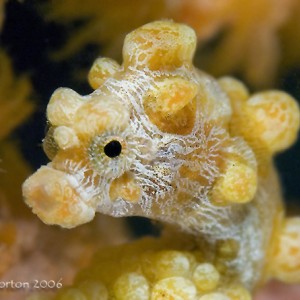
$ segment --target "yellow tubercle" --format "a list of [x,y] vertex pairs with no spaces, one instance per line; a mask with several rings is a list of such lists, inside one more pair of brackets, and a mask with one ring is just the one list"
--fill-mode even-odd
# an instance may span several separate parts
[[[124,108],[124,105],[109,98],[105,99],[101,99],[101,101],[96,97],[87,101],[83,104],[75,115],[73,122],[71,125],[80,137],[84,138],[88,137],[92,137],[98,134],[107,130],[112,130],[117,127],[121,129],[126,127],[128,123],[129,118],[128,114]],[[86,117],[88,114],[88,120]]]
[[286,93],[278,91],[268,91],[259,93],[252,96],[237,108],[237,116],[232,121],[231,131],[233,134],[242,135],[249,144],[253,147],[254,151],[265,149],[266,155],[270,156],[291,146],[296,140],[300,122],[299,119],[299,107],[294,99]]
[[114,284],[113,291],[114,296],[118,300],[125,300],[129,299],[136,300],[148,300],[150,292],[149,291],[149,284],[146,278],[143,276],[137,273],[125,273],[118,278]]
[[270,92],[265,92],[254,95],[248,100],[245,110],[245,119],[249,121],[249,126],[248,130],[249,138],[253,140],[256,138],[258,141],[263,143],[272,154],[286,149],[292,145],[296,140],[299,129],[300,122],[299,115],[299,107],[294,99],[286,93],[277,91],[268,91]]
[[292,218],[287,218],[280,233],[279,239],[277,244],[275,247],[274,252],[271,258],[270,275],[282,281],[290,283],[298,283],[300,280],[300,217],[294,217]]
[[138,201],[141,197],[141,191],[140,187],[136,184],[134,178],[127,173],[124,174],[124,175],[114,180],[111,185],[110,190],[110,197],[113,201],[119,198],[126,199],[126,201],[132,202],[133,203]]
[[252,200],[256,192],[257,188],[257,177],[256,170],[242,163],[237,160],[230,160],[226,162],[227,165],[223,174],[217,181],[214,185],[212,190],[211,197],[211,201],[217,205],[232,203],[244,203],[248,202]]
[[248,99],[250,96],[249,92],[246,86],[240,81],[234,78],[227,76],[218,79],[218,83],[221,87],[226,93],[230,99],[233,110],[233,115],[239,113],[241,109],[241,105],[245,103]]
[[220,278],[220,274],[219,273],[213,265],[208,263],[202,263],[197,266],[194,271],[192,277],[196,285],[199,290],[204,292],[208,292],[215,289],[218,286]]
[[101,57],[103,58],[101,58],[96,59],[96,60],[93,64],[89,72],[88,76],[88,80],[92,88],[95,89],[99,88],[107,78],[112,77],[120,68],[119,64],[115,61],[111,59]]
[[67,126],[73,123],[75,114],[78,109],[82,104],[82,97],[71,89],[59,88],[52,94],[51,98],[47,107],[47,117],[50,123],[54,126]]
[[167,78],[157,83],[157,88],[153,91],[149,92],[146,96],[144,100],[146,106],[154,112],[162,114],[173,114],[183,109],[187,105],[189,104],[191,100],[196,96],[198,91],[198,87],[196,84],[181,78]]
[[224,259],[233,259],[238,253],[240,244],[235,240],[233,239],[225,239],[227,240],[222,240],[217,243],[217,258]]
[[196,45],[196,34],[191,28],[182,24],[174,23],[170,21],[157,21],[145,25],[127,35],[124,42],[123,53],[124,67],[134,66],[136,68],[148,68],[153,71],[158,70],[173,70],[182,66],[183,65],[191,65],[191,61],[195,51]]
[[71,128],[64,126],[60,126],[55,128],[53,133],[53,137],[58,146],[59,147],[64,150],[68,148],[70,148],[75,147],[79,145],[79,141],[77,136],[76,135],[75,131]]
[[[174,251],[168,250],[170,251],[162,251],[158,253],[153,253],[144,257],[144,262],[143,269],[145,273],[148,277],[156,280],[160,280],[166,278],[174,276],[181,276],[186,277],[190,272],[190,268],[193,267],[187,255],[178,251]],[[151,264],[148,264],[150,260]]]
[[156,283],[153,287],[151,298],[151,300],[158,300],[166,298],[167,299],[178,299],[194,300],[197,294],[197,291],[195,286],[190,280],[183,277],[179,277],[173,276],[175,277],[166,278],[161,280]]

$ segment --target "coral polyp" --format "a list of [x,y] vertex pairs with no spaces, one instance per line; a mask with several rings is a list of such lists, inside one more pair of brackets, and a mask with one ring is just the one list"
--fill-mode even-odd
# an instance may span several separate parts
[[[288,268],[297,263],[300,249],[300,235],[290,235],[290,230],[300,230],[299,222],[285,219],[278,180],[271,158],[277,153],[290,147],[296,140],[299,127],[299,108],[296,101],[286,93],[278,91],[267,91],[251,95],[245,86],[236,79],[225,77],[217,80],[195,68],[192,61],[196,45],[196,33],[188,26],[168,21],[157,21],[140,27],[126,36],[123,51],[123,64],[119,65],[113,60],[100,58],[94,64],[89,75],[89,80],[95,91],[88,96],[81,96],[71,89],[61,88],[54,92],[47,107],[47,117],[50,124],[50,129],[44,141],[44,148],[52,162],[41,168],[24,182],[23,191],[26,202],[45,223],[71,228],[92,220],[96,211],[116,217],[127,216],[143,216],[168,224],[190,236],[196,248],[202,253],[204,259],[197,263],[191,274],[185,276],[184,263],[180,263],[178,275],[154,283],[150,276],[158,277],[161,271],[154,270],[152,275],[132,273],[129,268],[115,284],[117,290],[113,299],[147,299],[130,296],[123,298],[124,294],[132,295],[136,283],[140,287],[133,293],[152,293],[151,299],[162,299],[165,290],[171,286],[176,287],[179,291],[172,291],[182,299],[242,299],[222,292],[222,287],[216,283],[222,275],[222,282],[235,283],[251,290],[273,275],[285,281],[300,281],[299,268]],[[286,239],[294,246],[295,254],[285,259]],[[203,283],[202,272],[213,272],[209,276],[212,281]],[[186,258],[178,258],[178,262],[190,260]],[[183,247],[180,251],[192,251]],[[165,250],[171,251],[173,247],[169,246]],[[171,294],[165,299],[173,299]]]

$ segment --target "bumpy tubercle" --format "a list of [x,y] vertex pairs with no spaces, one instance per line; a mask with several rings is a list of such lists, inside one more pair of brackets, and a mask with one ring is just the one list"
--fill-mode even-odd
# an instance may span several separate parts
[[[184,231],[195,236],[197,248],[205,241],[208,253],[215,253],[213,264],[219,268],[225,277],[235,278],[250,289],[272,276],[288,281],[295,275],[300,282],[298,269],[286,273],[283,264],[274,264],[273,257],[281,257],[281,249],[285,251],[282,242],[284,219],[279,186],[271,158],[277,153],[290,147],[295,142],[299,126],[299,108],[296,101],[284,92],[274,91],[262,92],[251,96],[245,86],[237,80],[227,77],[216,80],[196,69],[192,63],[196,42],[195,32],[187,26],[169,21],[158,21],[146,25],[132,32],[126,37],[123,51],[124,63],[120,66],[113,61],[101,58],[95,62],[89,74],[89,81],[96,90],[91,94],[83,97],[68,89],[59,89],[53,94],[47,109],[47,116],[51,126],[51,133],[46,138],[44,144],[52,159],[48,166],[43,166],[24,183],[23,190],[25,200],[45,223],[58,224],[64,227],[73,227],[91,220],[96,210],[114,216],[139,215],[148,217],[180,227]],[[147,294],[147,284],[139,274],[129,274],[118,280],[115,297],[120,300],[131,282],[140,282]],[[180,283],[163,281],[160,286],[152,286],[152,299],[158,299],[166,286],[173,286]],[[241,299],[216,291],[215,295],[202,295],[200,299]],[[181,299],[193,299],[200,295],[196,288],[188,287],[190,283],[186,279],[181,282],[192,295]],[[112,142],[121,149],[119,154],[105,152],[105,146]],[[235,254],[223,257],[221,249],[231,249],[232,245]],[[245,299],[251,299],[245,291]],[[205,263],[212,263],[209,258]]]

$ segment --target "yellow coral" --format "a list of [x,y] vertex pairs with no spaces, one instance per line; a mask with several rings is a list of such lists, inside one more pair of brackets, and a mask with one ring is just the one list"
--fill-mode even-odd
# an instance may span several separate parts
[[[192,235],[194,246],[206,259],[199,264],[190,244],[186,254],[174,251],[176,247],[165,247],[161,239],[158,244],[166,252],[155,251],[142,259],[137,254],[143,247],[132,245],[127,256],[120,250],[105,255],[106,261],[102,259],[103,269],[90,272],[116,294],[112,297],[126,298],[148,297],[148,292],[152,287],[150,299],[159,299],[164,296],[168,299],[193,299],[199,296],[209,299],[244,298],[250,297],[247,289],[252,290],[271,276],[281,276],[281,267],[272,269],[274,262],[274,249],[278,249],[279,257],[285,250],[279,239],[287,234],[282,229],[284,225],[284,217],[277,177],[272,162],[273,155],[292,145],[299,129],[299,107],[292,97],[280,91],[267,91],[251,96],[243,84],[231,78],[223,78],[218,81],[196,69],[192,63],[196,42],[195,32],[188,26],[167,21],[158,21],[144,25],[126,36],[123,51],[124,63],[118,67],[115,62],[102,59],[93,64],[89,79],[96,90],[88,96],[81,96],[69,89],[59,89],[53,94],[47,109],[47,116],[51,126],[44,142],[44,147],[52,160],[47,166],[43,166],[24,182],[23,191],[26,202],[45,223],[71,228],[91,220],[97,211],[114,216],[141,215],[170,224]],[[219,290],[220,275],[224,282],[232,284],[228,291]],[[119,269],[112,260],[118,255],[124,257],[124,264]],[[74,295],[76,291],[72,289],[65,292]],[[292,273],[298,276],[298,267]]]
[[[129,0],[125,1],[114,0],[109,2],[96,0],[90,0],[83,2],[79,0],[71,0],[63,1],[55,0],[47,5],[47,19],[67,23],[78,20],[83,20],[84,24],[75,34],[71,36],[64,48],[56,54],[56,57],[62,58],[73,54],[86,45],[92,43],[105,46],[108,52],[116,52],[115,48],[120,49],[122,40],[127,32],[141,25],[146,21],[153,20],[157,18],[164,17],[165,6],[164,1],[160,0],[142,1]],[[137,12],[132,14],[133,7]]]
[[122,275],[116,280],[116,281],[113,288],[113,292],[115,295],[116,299],[124,300],[128,299],[137,300],[145,300],[149,299],[149,285],[146,278],[143,276],[137,273],[126,273]]
[[[101,300],[113,299],[120,300],[160,300],[164,299],[181,300],[212,299],[219,300],[246,300],[251,299],[248,291],[239,285],[230,285],[230,280],[225,282],[223,276],[208,262],[200,255],[199,250],[187,250],[194,243],[193,238],[176,234],[168,238],[170,232],[160,239],[146,238],[131,244],[99,250],[88,268],[80,271],[73,286],[65,288],[57,293],[54,299],[61,300],[73,297],[72,299],[94,299],[92,295],[96,295]],[[171,263],[176,264],[174,268]]]
[[31,91],[31,85],[28,79],[24,77],[16,78],[14,76],[12,68],[11,63],[7,55],[2,51],[0,51],[0,96],[1,113],[0,134],[0,139],[4,138],[20,123],[26,119],[33,110],[33,103],[27,100]]
[[[177,21],[186,23],[193,27],[196,31],[199,43],[204,49],[200,52],[200,61],[203,67],[216,76],[232,73],[242,73],[249,83],[257,87],[263,87],[273,84],[279,69],[284,66],[289,66],[293,63],[299,63],[298,47],[299,31],[299,16],[300,6],[298,0],[254,0],[241,1],[237,0],[208,1],[204,0],[186,0],[172,1],[166,0],[138,1],[112,1],[108,4],[104,1],[91,0],[83,2],[76,0],[60,1],[56,0],[47,5],[47,17],[58,22],[69,23],[80,20],[84,22],[71,37],[64,48],[58,53],[58,57],[65,57],[76,52],[89,43],[98,44],[106,49],[106,53],[117,56],[123,38],[126,33],[145,22],[161,18],[171,18]],[[208,42],[222,34],[222,38],[218,40],[217,45],[207,53],[205,47]],[[131,14],[132,9],[137,13]],[[205,60],[201,59],[204,54]]]
[[[296,42],[299,37],[297,30],[299,27],[299,18],[297,19],[295,12],[299,6],[298,0],[292,0],[285,1],[277,0],[249,0],[245,1],[233,0],[210,1],[196,0],[179,1],[173,12],[175,20],[183,21],[195,28],[200,42],[204,43],[221,33],[223,33],[222,37],[218,42],[214,49],[210,49],[209,54],[205,56],[206,60],[203,64],[207,70],[216,76],[237,72],[243,74],[247,81],[257,87],[263,87],[272,84],[276,78],[281,61],[281,53],[282,49],[286,50],[286,58],[292,56],[291,52],[296,54],[295,47]],[[285,38],[283,41],[280,33],[280,29],[285,31]]]
[[300,218],[295,217],[287,219],[283,226],[282,230],[277,246],[274,250],[273,259],[271,266],[270,264],[271,271],[277,278],[285,282],[294,283],[298,283],[300,276],[300,266],[299,268],[300,260],[300,253],[299,249],[300,237],[300,230],[299,232],[300,224]]
[[15,188],[18,186],[20,187],[22,183],[31,171],[29,166],[24,160],[14,144],[5,140],[11,132],[14,129],[32,113],[34,106],[33,102],[28,100],[31,92],[31,85],[29,79],[24,76],[22,77],[16,77],[13,71],[10,59],[3,50],[0,50],[0,171],[0,202],[3,207],[9,207],[9,212],[25,214],[22,211],[28,212],[24,206],[20,205],[16,205],[17,201],[21,199],[22,195],[20,189]]
[[217,286],[219,282],[220,276],[219,272],[216,269],[212,264],[204,263],[203,264],[199,264],[195,269],[193,273],[193,280],[200,291],[204,291],[206,292],[212,290],[214,290]]

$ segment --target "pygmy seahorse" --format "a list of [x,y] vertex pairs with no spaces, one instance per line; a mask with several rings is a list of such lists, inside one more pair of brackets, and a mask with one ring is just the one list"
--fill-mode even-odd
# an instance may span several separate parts
[[123,51],[123,65],[104,57],[97,59],[89,72],[89,81],[95,92],[83,97],[70,89],[60,88],[53,93],[47,108],[47,117],[51,126],[43,142],[44,150],[51,160],[48,165],[43,166],[24,182],[23,191],[26,202],[45,223],[71,228],[93,219],[96,211],[116,217],[127,216],[143,216],[173,225],[194,236],[198,244],[207,257],[219,255],[221,247],[232,250],[225,262],[227,276],[237,277],[242,284],[250,289],[258,283],[271,276],[287,281],[300,281],[300,218],[285,218],[277,176],[272,161],[274,154],[291,146],[296,139],[299,126],[299,108],[296,101],[286,93],[278,91],[261,92],[251,95],[245,86],[238,80],[228,77],[217,80],[194,67],[192,61],[196,46],[196,35],[190,27],[170,21],[157,21],[140,27],[126,36]]

